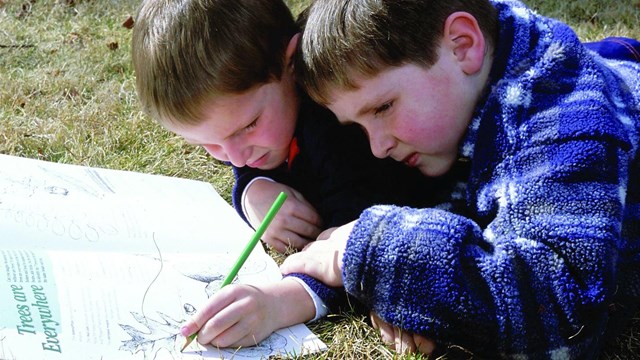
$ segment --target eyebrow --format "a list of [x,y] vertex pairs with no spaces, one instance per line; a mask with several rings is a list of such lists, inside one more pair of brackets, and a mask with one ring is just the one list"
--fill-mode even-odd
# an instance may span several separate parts
[[[223,138],[223,140],[226,140],[230,138],[235,136],[245,128],[248,124],[245,125],[244,123],[238,127],[233,130],[230,134]],[[251,120],[250,124],[254,120]]]
[[223,141],[235,136],[248,126],[254,122],[262,116],[262,111],[258,112],[260,113],[254,113],[251,118],[249,122],[243,123],[230,134],[227,136],[223,137]]
[[387,89],[381,92],[374,93],[371,99],[362,106],[356,113],[356,117],[360,117],[374,110],[379,107],[381,102],[386,101],[385,98],[392,98],[392,89]]
[[369,104],[366,104],[359,109],[356,114],[356,118],[360,117],[370,112],[378,106],[371,103],[367,103]]

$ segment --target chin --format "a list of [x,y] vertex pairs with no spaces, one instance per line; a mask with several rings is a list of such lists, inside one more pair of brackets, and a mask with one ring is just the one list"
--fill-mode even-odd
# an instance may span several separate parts
[[450,164],[449,166],[429,166],[431,167],[424,166],[418,167],[419,171],[424,175],[428,177],[436,177],[441,176],[447,173],[447,171],[451,168]]
[[278,165],[276,164],[266,164],[256,167],[257,169],[264,170],[272,170],[278,167]]
[[257,167],[258,169],[263,170],[272,170],[276,168],[285,163],[286,159],[286,157],[280,157],[276,159],[270,158],[263,164]]
[[430,177],[438,176],[439,175],[435,175],[429,170],[431,169],[426,169],[421,167],[417,169],[425,176]]

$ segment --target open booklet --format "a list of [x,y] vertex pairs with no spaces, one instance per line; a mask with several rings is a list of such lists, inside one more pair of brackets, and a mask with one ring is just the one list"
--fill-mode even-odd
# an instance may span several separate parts
[[[219,349],[192,344],[182,353],[180,349],[186,340],[178,333],[182,325],[217,290],[253,232],[208,183],[178,178],[54,163],[0,154],[0,359],[199,359],[204,358],[239,359],[266,358],[272,355],[299,355],[326,349],[325,345],[302,324],[277,331],[257,346],[238,349]],[[275,262],[258,245],[240,271],[236,282],[261,283],[281,280],[281,275]]]

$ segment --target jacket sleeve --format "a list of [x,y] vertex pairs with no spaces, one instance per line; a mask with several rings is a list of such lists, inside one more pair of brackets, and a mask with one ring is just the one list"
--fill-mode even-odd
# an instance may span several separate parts
[[285,276],[295,277],[305,283],[309,289],[310,289],[321,299],[329,314],[338,312],[342,309],[346,309],[349,302],[345,289],[343,288],[330,287],[308,275],[301,273],[292,273]]
[[627,152],[618,143],[586,140],[524,151],[510,159],[516,168],[530,170],[500,180],[482,189],[478,201],[493,204],[487,210],[496,214],[484,229],[473,219],[434,209],[417,209],[388,206],[376,206],[365,211],[357,222],[349,239],[344,257],[344,281],[347,291],[366,303],[386,321],[406,329],[454,344],[488,352],[531,353],[555,350],[571,346],[587,349],[602,330],[602,322],[606,320],[607,305],[615,288],[615,267],[624,210],[623,200],[626,189]]
[[[385,321],[432,338],[444,345],[455,345],[474,350],[481,358],[588,358],[597,356],[598,340],[604,332],[612,299],[620,293],[618,267],[622,254],[637,248],[638,234],[638,202],[637,179],[629,180],[630,171],[638,172],[638,68],[630,63],[616,74],[593,62],[577,44],[577,38],[567,27],[556,22],[517,24],[535,18],[533,14],[524,17],[520,9],[503,21],[501,29],[515,27],[515,43],[505,45],[503,30],[494,67],[504,66],[480,105],[467,136],[477,136],[472,142],[461,145],[473,145],[471,175],[466,190],[466,211],[463,215],[440,210],[379,206],[370,208],[362,214],[352,230],[343,259],[343,277],[346,290],[368,305]],[[570,40],[546,42],[549,36],[566,36]],[[534,39],[544,45],[530,52]],[[536,36],[527,37],[526,31],[534,31]],[[510,5],[500,2],[498,8]]]

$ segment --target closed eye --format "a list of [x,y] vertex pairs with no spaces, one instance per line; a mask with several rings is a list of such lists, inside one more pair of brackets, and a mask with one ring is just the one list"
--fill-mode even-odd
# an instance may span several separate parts
[[388,102],[374,109],[374,115],[378,115],[388,110],[393,106],[393,102],[391,101]]
[[249,124],[243,128],[241,129],[241,133],[243,133],[247,132],[251,130],[257,126],[258,118],[257,118],[254,120]]

